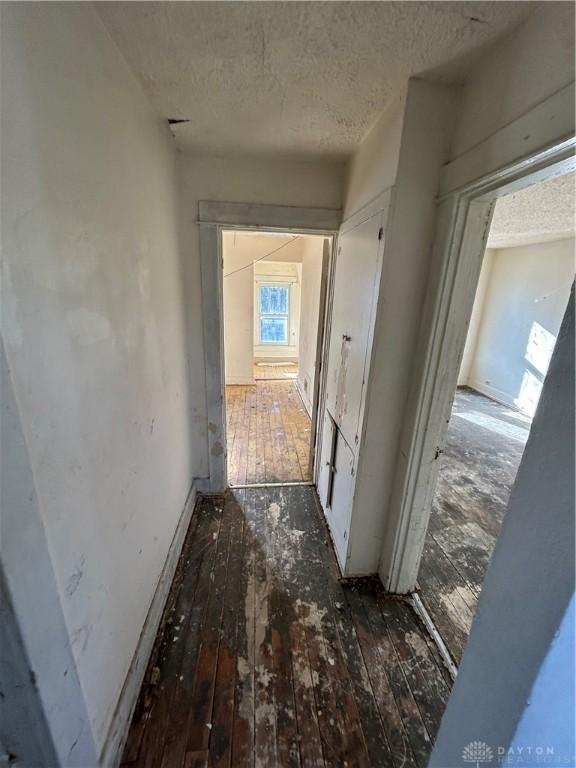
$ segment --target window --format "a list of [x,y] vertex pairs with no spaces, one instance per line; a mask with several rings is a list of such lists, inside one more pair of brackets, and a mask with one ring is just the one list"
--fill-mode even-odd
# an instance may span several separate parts
[[274,284],[260,284],[258,290],[259,326],[259,339],[261,344],[269,344],[280,345],[289,343],[289,291],[290,287],[288,283],[278,283]]

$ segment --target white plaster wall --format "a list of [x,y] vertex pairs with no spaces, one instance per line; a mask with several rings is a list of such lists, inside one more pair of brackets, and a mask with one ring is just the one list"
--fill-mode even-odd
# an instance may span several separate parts
[[[202,394],[195,402],[204,424],[207,423],[202,322],[202,296],[200,282],[200,262],[197,218],[199,201],[239,202],[331,208],[341,208],[345,169],[341,164],[266,157],[180,155],[178,164],[179,168],[183,258],[182,267],[182,287],[188,310],[186,317],[187,352],[192,363],[190,367],[190,390]],[[208,466],[207,442],[204,449],[206,466]],[[217,300],[217,297],[205,297],[206,301]]]
[[[384,231],[384,251],[372,349],[368,351],[370,361],[363,429],[357,461],[356,486],[349,540],[349,574],[363,574],[376,572],[385,534],[387,506],[395,470],[404,408],[410,384],[410,375],[417,344],[435,221],[435,199],[441,167],[447,155],[451,134],[454,97],[451,88],[419,80],[410,80],[398,141],[397,119],[392,120],[378,142],[360,150],[370,153],[360,164],[369,169],[372,163],[382,166],[381,191],[392,184],[392,199]],[[364,196],[357,193],[359,199],[369,199],[374,190],[370,182],[370,193]],[[395,169],[397,174],[390,179],[389,169]]]
[[380,194],[395,183],[406,102],[406,91],[384,112],[365,137],[349,163],[343,215],[345,221]]
[[[291,258],[298,259],[300,250],[298,240],[289,235],[283,236],[273,236],[250,232],[226,231],[222,235],[223,259],[223,301],[225,364],[226,382],[230,384],[250,384],[254,383],[253,372],[254,346],[254,263],[273,251],[280,248],[276,256],[281,258],[284,252],[289,251]],[[274,254],[269,258],[276,258]]]
[[[548,97],[574,81],[574,4],[561,2],[542,3],[518,30],[495,44],[474,68],[463,87],[461,104],[456,121],[455,133],[449,159],[463,155],[498,130],[510,124]],[[522,139],[527,141],[534,136],[526,135]]]
[[[199,362],[193,357],[189,376],[186,334],[177,197],[176,156],[167,126],[151,108],[91,5],[79,3],[2,4],[2,243],[4,255],[2,332],[37,501],[38,527],[46,538],[30,538],[25,516],[5,518],[3,540],[11,539],[19,562],[29,562],[30,576],[44,580],[43,572],[51,569],[70,645],[52,649],[62,634],[48,632],[42,608],[48,581],[19,583],[17,595],[28,618],[23,628],[28,649],[46,647],[32,662],[42,688],[47,677],[53,686],[50,716],[56,717],[64,704],[53,704],[77,672],[89,722],[78,705],[57,735],[64,765],[94,764],[75,755],[74,739],[82,743],[92,731],[97,751],[101,750],[193,477],[206,473],[203,376],[194,371]],[[35,569],[39,558],[46,558],[50,567]],[[70,672],[69,650],[76,668]],[[6,573],[10,585],[15,570]]]
[[299,333],[299,369],[297,382],[299,390],[307,410],[311,415],[317,363],[316,361],[322,272],[323,248],[324,238],[317,236],[306,236],[302,264],[300,324]]
[[567,303],[574,276],[574,238],[494,251],[476,344],[467,379],[469,386],[533,417],[549,361]]
[[[0,702],[0,737],[6,750],[17,756],[21,762],[43,768],[71,764],[91,766],[96,763],[96,750],[70,641],[46,536],[46,532],[32,470],[30,453],[26,444],[21,416],[15,399],[14,384],[8,367],[3,340],[0,338],[1,410],[0,449],[1,453],[0,514],[0,580],[7,594],[2,609],[0,635],[0,680],[3,696]],[[10,605],[13,610],[13,626],[6,614]],[[10,678],[19,671],[22,678],[11,683]],[[15,644],[8,641],[9,634],[19,637]],[[31,670],[35,676],[35,685],[31,684]]]
[[458,379],[458,386],[469,385],[470,370],[473,362],[477,344],[478,334],[480,330],[482,321],[487,288],[489,283],[494,253],[494,249],[486,249],[484,255],[469,326]]
[[[345,168],[341,163],[312,160],[299,160],[280,156],[266,157],[229,155],[213,156],[191,154],[181,156],[179,164],[184,199],[183,203],[188,235],[196,232],[197,204],[199,200],[207,200],[225,202],[241,202],[340,209],[342,202]],[[195,242],[197,238],[189,238]]]
[[[299,355],[300,277],[299,266],[302,262],[307,241],[318,239],[313,236],[278,235],[241,231],[224,231],[223,236],[223,269],[224,333],[226,376],[226,382],[230,384],[253,384],[253,359],[281,358],[298,360]],[[291,344],[284,346],[258,345],[257,298],[255,290],[255,279],[267,277],[273,280],[289,279],[295,283],[291,292],[290,333]]]
[[[546,700],[542,701],[542,686],[549,672],[555,645],[565,645],[565,619],[574,591],[574,298],[573,292],[564,319],[499,537],[486,574],[478,606],[457,678],[442,721],[430,761],[430,768],[454,768],[462,766],[462,750],[469,742],[480,740],[491,746],[496,757],[498,748],[538,746],[538,736],[552,740],[558,764],[573,765],[574,754],[563,760],[561,750],[569,739],[573,746],[573,678],[570,668],[563,668]],[[561,718],[553,723],[547,715],[537,716],[540,707],[561,711]],[[534,714],[538,730],[525,730]],[[573,647],[567,654],[573,658]]]
[[246,254],[243,249],[234,247],[234,233],[223,233],[223,304],[225,380],[226,384],[250,384],[254,383],[253,372],[253,318],[254,274],[253,259]]
[[[224,326],[226,381],[231,384],[253,384],[253,360],[282,359],[299,361],[301,391],[305,393],[303,382],[305,377],[312,394],[314,382],[316,343],[322,258],[323,237],[311,235],[293,236],[234,231],[224,231],[223,236],[224,292]],[[256,281],[260,280],[291,280],[290,345],[259,345]]]

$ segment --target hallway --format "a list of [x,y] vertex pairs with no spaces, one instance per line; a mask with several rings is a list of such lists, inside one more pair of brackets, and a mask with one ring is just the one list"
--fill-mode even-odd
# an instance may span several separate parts
[[[575,694],[561,654],[574,640],[574,320],[576,3],[564,2],[232,2],[76,2],[0,2],[2,327],[1,332],[0,764],[51,768],[224,768],[369,768],[460,768],[482,742],[494,752],[543,743],[576,767],[576,747],[567,741]],[[530,412],[542,392],[502,527],[506,499],[525,439],[525,424],[468,392],[461,392],[450,424],[447,404],[457,385],[467,385]],[[435,630],[435,624],[459,667],[457,678]],[[442,465],[439,500],[431,510],[433,482]]]
[[333,551],[312,487],[271,488],[230,491],[223,500],[203,498],[197,504],[168,603],[165,633],[159,637],[140,696],[123,759],[123,766],[166,768],[255,765],[270,768],[288,766],[425,767],[451,687],[436,650],[410,608],[403,601],[386,599],[376,582],[367,580],[350,586],[341,581]]
[[252,386],[240,385],[226,385],[228,480],[231,486],[259,483],[293,482],[310,481],[312,476],[309,464],[310,452],[311,423],[294,381],[263,380]]
[[419,575],[420,594],[456,664],[460,663],[490,558],[498,537],[530,428],[530,419],[470,389],[458,389],[455,397],[437,484]]

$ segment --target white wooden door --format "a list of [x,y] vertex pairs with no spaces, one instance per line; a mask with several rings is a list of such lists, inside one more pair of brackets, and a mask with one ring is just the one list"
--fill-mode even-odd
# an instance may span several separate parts
[[341,569],[345,572],[348,548],[348,539],[350,531],[350,522],[354,489],[354,454],[351,448],[344,439],[341,432],[337,430],[334,458],[334,466],[331,503],[327,511],[327,517]]
[[356,446],[364,385],[364,380],[374,305],[378,285],[380,245],[379,235],[383,214],[379,213],[340,236],[336,264],[332,311],[331,335],[327,366],[326,407],[349,445]]
[[335,268],[331,326],[327,367],[325,408],[322,420],[322,442],[318,483],[318,492],[330,529],[341,568],[345,572],[355,484],[354,475],[367,363],[372,337],[374,313],[380,275],[382,210],[370,218],[340,235]]
[[319,474],[318,491],[331,533],[340,566],[344,572],[347,556],[350,519],[354,489],[354,470],[355,458],[353,450],[346,442],[336,424],[326,411],[323,426],[323,456],[327,457],[323,463]]
[[335,436],[336,425],[325,409],[320,427],[322,430],[321,453],[317,484],[317,490],[323,508],[325,512],[328,506],[331,480],[331,461]]

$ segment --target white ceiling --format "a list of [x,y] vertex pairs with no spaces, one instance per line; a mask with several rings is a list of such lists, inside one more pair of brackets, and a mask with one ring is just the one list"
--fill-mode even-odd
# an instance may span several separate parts
[[191,122],[172,127],[181,150],[205,152],[277,153],[339,157],[350,155],[375,120],[412,75],[431,71],[450,80],[461,80],[472,60],[497,38],[519,24],[535,6],[527,2],[99,2],[94,4],[120,49],[141,80],[160,113],[167,118],[187,118]]
[[569,173],[529,187],[515,194],[506,196],[498,199],[495,209],[488,240],[488,247],[496,248],[513,247],[526,244],[574,237],[576,232],[576,190],[575,185],[576,177],[574,173]]

